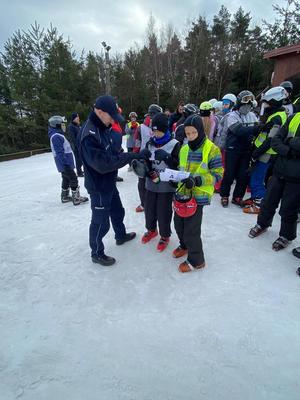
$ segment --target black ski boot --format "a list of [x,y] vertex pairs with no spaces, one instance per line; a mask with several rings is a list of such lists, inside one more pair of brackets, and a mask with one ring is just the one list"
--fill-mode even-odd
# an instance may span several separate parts
[[275,251],[279,251],[285,248],[289,245],[289,240],[285,238],[280,236],[280,237],[275,240],[272,245],[272,249]]
[[79,191],[79,187],[77,187],[76,190],[72,190],[72,197],[73,205],[79,205],[79,204],[87,202],[89,199],[86,197],[81,196]]
[[66,203],[72,201],[72,197],[70,195],[70,190],[68,189],[62,189],[61,194],[61,201],[62,203]]
[[109,266],[113,265],[116,261],[115,258],[108,256],[104,254],[101,256],[96,256],[92,257],[92,262],[100,264],[104,266]]
[[259,225],[257,224],[252,228],[251,229],[248,235],[250,238],[254,238],[265,232],[267,229],[268,228],[263,228]]
[[116,244],[119,245],[121,245],[135,238],[136,237],[136,233],[134,232],[130,232],[132,233],[126,233],[125,237],[121,239],[116,240]]
[[240,207],[243,207],[243,199],[240,197],[236,197],[232,198],[232,199],[231,203]]
[[300,247],[297,247],[293,249],[292,252],[295,257],[300,258]]
[[222,207],[227,208],[229,204],[229,198],[227,197],[221,197],[221,203]]

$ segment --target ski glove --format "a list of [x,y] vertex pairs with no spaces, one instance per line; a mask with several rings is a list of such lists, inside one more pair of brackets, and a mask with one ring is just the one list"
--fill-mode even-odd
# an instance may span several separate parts
[[202,180],[200,176],[195,176],[197,177],[189,177],[181,181],[185,186],[187,189],[191,189],[195,186],[201,186],[202,184]]
[[165,162],[170,158],[170,154],[166,152],[166,151],[162,149],[158,149],[157,151],[156,149],[154,156],[155,156],[155,160],[160,161],[165,161]]
[[151,156],[151,151],[149,149],[145,148],[142,150],[137,154],[136,155],[138,159],[149,159]]

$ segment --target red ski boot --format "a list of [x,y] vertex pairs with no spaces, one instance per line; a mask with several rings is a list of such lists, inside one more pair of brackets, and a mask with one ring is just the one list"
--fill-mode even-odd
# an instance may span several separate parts
[[157,245],[157,251],[160,252],[164,251],[168,245],[170,239],[168,238],[170,237],[161,237]]
[[146,244],[147,243],[158,235],[158,234],[157,230],[153,231],[149,231],[145,232],[141,240],[143,244]]

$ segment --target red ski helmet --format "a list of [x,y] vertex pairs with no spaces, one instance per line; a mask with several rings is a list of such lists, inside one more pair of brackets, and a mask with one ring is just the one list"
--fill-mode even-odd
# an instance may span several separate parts
[[194,197],[187,195],[183,195],[177,192],[176,191],[173,203],[173,208],[177,215],[183,218],[192,217],[190,216],[194,215],[197,209],[197,203]]

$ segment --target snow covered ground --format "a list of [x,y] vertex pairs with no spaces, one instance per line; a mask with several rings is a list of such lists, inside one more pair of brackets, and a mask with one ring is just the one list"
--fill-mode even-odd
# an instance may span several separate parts
[[1,201],[0,298],[0,399],[45,400],[221,400],[300,400],[300,278],[294,273],[299,263],[289,249],[276,253],[271,248],[271,244],[278,236],[279,220],[277,216],[272,228],[259,239],[249,239],[246,234],[256,219],[232,205],[226,211],[220,207],[218,197],[214,198],[212,206],[204,208],[203,236],[207,266],[204,270],[183,275],[177,271],[178,261],[171,258],[171,251],[177,244],[175,232],[166,253],[158,254],[155,250],[157,240],[146,245],[139,244],[144,228],[144,216],[133,211],[138,204],[137,178],[124,167],[119,173],[126,181],[118,185],[126,211],[126,225],[129,231],[135,230],[139,236],[136,240],[119,247],[115,245],[112,230],[105,239],[107,254],[117,257],[117,262],[111,269],[91,264],[88,242],[90,211],[88,203],[78,207],[60,203],[60,178],[55,168],[51,153],[25,159],[0,163]]

